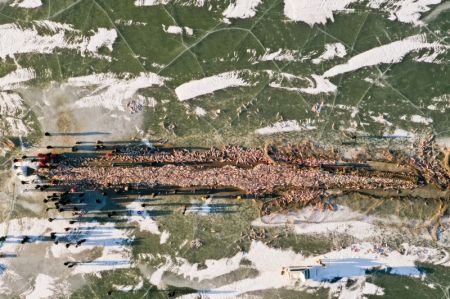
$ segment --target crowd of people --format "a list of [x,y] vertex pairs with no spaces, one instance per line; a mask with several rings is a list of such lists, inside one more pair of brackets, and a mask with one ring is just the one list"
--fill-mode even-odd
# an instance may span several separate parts
[[142,150],[136,150],[136,148],[126,148],[113,156],[103,156],[99,162],[112,161],[116,162],[139,163],[155,163],[178,164],[185,164],[192,163],[203,164],[207,163],[226,164],[245,166],[251,166],[262,163],[267,165],[268,161],[262,150],[254,148],[245,148],[234,146],[228,146],[222,149],[214,148],[214,147],[207,150],[199,150],[177,149],[166,151],[153,151],[149,149],[141,148]]
[[[419,169],[427,178],[430,181],[444,190],[450,188],[450,178],[449,174],[445,170],[445,168],[440,165],[441,161],[436,158],[440,151],[435,148],[434,135],[430,134],[424,139],[420,143],[420,155],[416,158],[412,158],[412,163],[416,165]],[[443,163],[448,163],[448,161],[446,162]]]
[[[252,148],[248,149],[235,146],[229,146],[222,149],[213,148],[209,150],[188,150],[154,151],[146,150],[138,151],[134,148],[132,153],[128,153],[126,147],[117,153],[92,157],[62,155],[58,162],[51,167],[39,169],[39,175],[57,183],[64,188],[73,188],[80,190],[115,188],[139,188],[150,189],[162,186],[180,188],[209,188],[213,189],[230,188],[238,189],[246,194],[260,197],[278,195],[280,200],[275,203],[283,206],[288,206],[294,203],[308,204],[319,198],[326,190],[335,189],[340,190],[383,189],[410,189],[417,186],[416,182],[409,179],[387,174],[379,175],[362,175],[355,172],[331,172],[321,167],[321,163],[330,164],[337,162],[330,154],[325,159],[325,153],[315,154],[308,153],[302,154],[299,148],[284,149],[280,150],[272,149],[269,156],[266,150]],[[157,167],[151,163],[158,163]],[[146,166],[141,163],[150,163]]]
[[102,157],[101,161],[109,161],[135,163],[168,163],[172,164],[195,163],[206,163],[225,164],[243,166],[254,166],[257,164],[268,164],[276,162],[296,164],[308,167],[317,167],[323,164],[336,163],[337,159],[333,153],[318,149],[312,149],[310,145],[289,145],[281,148],[267,147],[263,149],[255,148],[245,148],[231,145],[221,149],[213,147],[207,150],[201,150],[177,149],[169,151],[160,151],[155,152],[147,148],[141,148],[132,147],[126,148],[113,156],[108,156]]
[[339,189],[343,190],[356,189],[380,189],[411,188],[415,186],[411,181],[394,178],[360,176],[353,174],[336,174],[315,168],[308,168],[304,169],[285,165],[272,165],[260,164],[250,168],[242,168],[230,165],[214,168],[200,168],[195,165],[186,166],[182,165],[178,166],[169,164],[161,167],[145,167],[141,166],[131,167],[120,166],[102,167],[97,166],[75,167],[71,168],[65,167],[48,170],[47,174],[50,178],[58,181],[67,187],[74,186],[78,189],[105,188],[112,186],[132,186],[138,188],[151,188],[157,186],[199,187],[218,188],[234,187],[243,191],[248,194],[258,194],[271,193],[277,190],[286,189]]

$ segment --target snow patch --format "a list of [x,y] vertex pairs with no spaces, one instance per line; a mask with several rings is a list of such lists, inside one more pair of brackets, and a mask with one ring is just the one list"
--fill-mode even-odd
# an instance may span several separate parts
[[[150,6],[161,5],[165,5],[171,2],[171,0],[135,0],[134,5],[137,6]],[[200,7],[204,6],[205,2],[205,0],[186,0],[179,4],[183,6],[193,6]]]
[[338,282],[331,284],[323,284],[328,286],[330,290],[329,293],[330,297],[344,299],[344,298],[359,299],[363,299],[368,298],[364,295],[373,295],[380,296],[384,295],[384,290],[380,287],[366,281],[366,277],[359,277],[351,281],[347,278],[340,279]]
[[189,27],[186,27],[185,25],[184,29],[186,34],[190,36],[194,35],[193,34],[193,29]]
[[318,58],[312,59],[312,63],[317,64],[327,60],[330,60],[336,57],[342,58],[343,57],[347,54],[345,47],[342,43],[335,43],[331,44],[326,44],[325,46],[325,50]]
[[141,277],[139,277],[139,282],[135,285],[119,285],[113,284],[112,287],[116,290],[123,292],[129,292],[138,290],[142,288],[144,283],[143,278]]
[[0,91],[12,90],[19,87],[21,82],[22,83],[33,79],[37,76],[36,75],[33,69],[29,68],[19,68],[14,71],[0,78]]
[[261,0],[237,0],[233,3],[230,3],[226,10],[223,12],[223,16],[227,18],[250,18],[255,16],[257,7],[261,2]]
[[[229,258],[224,258],[217,260],[206,260],[204,269],[198,270],[198,264],[190,264],[186,259],[178,257],[174,259],[167,255],[162,257],[164,261],[151,276],[150,281],[153,285],[164,286],[163,276],[165,272],[171,272],[197,283],[206,280],[211,280],[240,269],[244,260],[251,263],[244,268],[250,267],[258,271],[257,277],[239,279],[218,287],[192,294],[185,295],[179,298],[197,298],[204,295],[208,298],[236,298],[249,292],[268,289],[291,288],[308,291],[313,291],[318,288],[324,287],[329,289],[330,297],[349,298],[362,298],[366,295],[384,295],[384,290],[373,284],[366,282],[367,270],[374,269],[385,270],[392,274],[419,277],[423,275],[416,266],[416,261],[428,262],[438,264],[447,259],[439,249],[414,246],[406,243],[402,244],[402,253],[382,245],[366,242],[354,244],[349,247],[319,255],[306,257],[291,250],[274,249],[259,241],[253,241],[248,252],[240,252]],[[302,222],[314,215],[314,220],[332,224],[335,221],[340,221],[342,217],[348,216],[358,218],[364,215],[342,207],[337,213],[331,212],[324,216],[321,212],[315,213],[311,211],[298,211],[299,215],[293,215],[297,221]],[[309,268],[310,278],[299,285],[297,280],[282,273],[282,268],[292,266],[304,266]],[[366,228],[360,227],[360,236],[364,234]],[[351,286],[347,286],[350,278],[352,281]]]
[[253,221],[252,225],[259,226],[281,226],[292,225],[294,232],[298,234],[332,234],[337,233],[350,235],[358,239],[363,240],[379,236],[382,232],[372,222],[371,218],[352,210],[345,206],[336,206],[334,211],[326,210],[323,211],[319,209],[311,207],[307,207],[301,210],[280,214],[277,213],[266,216]]
[[138,21],[130,20],[117,19],[113,22],[117,25],[132,26],[144,26],[148,24],[149,23],[143,22]]
[[386,86],[381,82],[381,81],[379,77],[377,78],[373,78],[367,77],[363,79],[364,81],[369,83],[378,87],[382,87],[382,88]]
[[134,3],[135,6],[148,6],[163,5],[167,4],[171,1],[169,0],[136,0]]
[[[0,53],[0,58],[4,59],[8,57],[14,58],[14,55],[18,54],[33,53],[50,54],[56,49],[67,49],[78,50],[83,55],[90,54],[96,57],[110,60],[110,57],[101,55],[97,53],[100,48],[105,46],[112,51],[112,45],[117,37],[117,32],[113,29],[98,28],[91,37],[82,36],[80,31],[75,29],[70,25],[47,21],[38,21],[32,23],[31,28],[22,28],[16,24],[6,24],[0,25]],[[37,31],[40,27],[52,30],[50,34],[41,34]],[[76,35],[66,39],[66,33],[75,33]]]
[[258,59],[261,61],[293,61],[295,60],[295,56],[298,52],[297,51],[278,49],[280,50],[270,53],[268,49],[265,54]]
[[170,237],[170,233],[168,231],[164,231],[161,233],[160,240],[160,244],[165,244],[169,238]]
[[[82,227],[73,231],[69,237],[73,238],[74,242],[83,238],[88,240],[79,247],[72,245],[68,249],[62,244],[52,245],[51,250],[54,256],[62,257],[67,255],[68,252],[74,255],[87,250],[91,250],[97,247],[102,249],[100,256],[90,261],[77,264],[72,274],[97,273],[106,270],[125,268],[131,267],[131,250],[130,245],[134,237],[130,237],[131,231],[127,229],[123,229],[116,227],[114,223],[104,223],[88,222]],[[102,235],[96,238],[96,234]]]
[[444,62],[445,60],[444,58],[438,59],[437,59],[440,55],[445,53],[447,51],[448,47],[447,48],[443,47],[439,48],[437,48],[429,50],[421,56],[419,57],[414,57],[413,59],[418,62],[429,63],[434,63],[439,64]]
[[450,109],[450,94],[445,94],[440,96],[434,97],[431,100],[432,104],[430,104],[427,108],[430,110],[438,111],[442,113],[446,113],[447,110]]
[[239,77],[239,72],[235,71],[231,72],[227,72],[197,80],[190,81],[182,84],[175,89],[175,93],[180,101],[183,101],[195,98],[204,95],[212,93],[216,91],[231,87],[246,86],[251,85]]
[[200,281],[210,279],[229,273],[238,269],[241,261],[244,255],[244,252],[239,252],[234,256],[230,258],[223,258],[218,260],[214,260],[206,259],[205,264],[206,268],[202,269],[198,269],[198,264],[191,265],[188,261],[182,258],[177,258],[178,265],[180,266],[176,269],[176,273],[188,277],[192,280],[196,280]]
[[2,129],[6,129],[10,135],[17,136],[26,136],[29,131],[23,119],[25,115],[23,99],[19,95],[15,93],[5,92],[0,92],[0,116],[1,114],[0,122]]
[[47,275],[43,274],[38,274],[35,280],[35,283],[33,288],[31,292],[25,295],[25,299],[42,299],[49,298],[53,297],[54,293],[53,288],[55,281],[55,279]]
[[10,6],[14,7],[16,6],[22,8],[37,8],[43,5],[41,0],[17,0],[10,4]]
[[149,211],[142,207],[141,202],[135,201],[125,206],[129,214],[125,217],[130,223],[134,222],[138,223],[140,231],[146,231],[158,235],[162,235],[158,227],[158,223],[150,216]]
[[145,73],[141,72],[138,76],[134,76],[128,73],[122,74],[120,78],[117,74],[110,73],[92,74],[93,75],[69,78],[66,85],[77,87],[82,87],[91,89],[92,91],[73,104],[79,108],[102,107],[111,110],[116,110],[125,111],[125,107],[128,106],[124,101],[135,100],[140,100],[143,105],[154,106],[156,102],[149,100],[147,104],[145,99],[136,94],[139,90],[153,86],[162,86],[166,78],[162,77],[150,72]]
[[315,24],[326,24],[329,18],[333,23],[334,19],[333,14],[335,12],[344,11],[348,5],[357,1],[355,0],[284,0],[284,15],[288,18],[294,21],[301,21],[306,23],[312,26]]
[[425,34],[420,34],[405,38],[405,39],[397,41],[377,47],[361,53],[349,59],[346,63],[335,66],[330,69],[323,74],[324,79],[325,78],[333,77],[337,75],[357,70],[368,66],[372,66],[384,63],[397,63],[402,61],[402,60],[408,53],[422,49],[434,49],[436,50],[448,47],[435,43],[428,43]]
[[98,52],[99,48],[105,47],[109,49],[109,52],[113,50],[112,46],[115,41],[117,37],[117,32],[113,29],[109,30],[105,28],[98,28],[98,32],[97,32],[91,37],[90,38],[88,43],[86,47],[87,51],[94,53]]
[[310,76],[314,79],[314,83],[312,83],[310,87],[300,88],[300,91],[305,93],[312,94],[328,93],[332,93],[336,92],[337,88],[337,86],[332,83],[327,79],[322,76],[319,76],[314,74]]
[[261,135],[266,135],[280,133],[291,132],[296,131],[311,130],[316,129],[316,127],[312,125],[310,120],[308,120],[302,123],[300,123],[296,120],[287,120],[289,121],[285,121],[277,122],[269,126],[255,130],[255,133]]
[[185,33],[185,34],[191,36],[193,35],[193,29],[189,27],[183,27],[172,25],[166,27],[166,25],[162,25],[163,31],[170,34],[175,34],[179,35],[183,34],[183,29]]
[[370,116],[372,119],[373,120],[378,123],[388,126],[392,126],[393,124],[387,120],[386,121],[385,115],[381,114],[377,116]]
[[[327,79],[326,79],[321,76],[313,74],[311,75],[312,79],[310,78],[306,78],[287,73],[275,73],[272,71],[268,71],[270,78],[275,78],[275,81],[269,83],[270,87],[283,89],[287,90],[311,94],[330,93],[334,93],[337,89],[337,87]],[[290,85],[295,85],[296,81],[300,83],[299,81],[305,81],[309,87],[298,87],[284,86],[282,82],[286,80],[292,84]]]
[[163,31],[167,33],[174,34],[181,34],[183,33],[183,29],[181,27],[173,25],[171,25],[166,28],[166,26],[165,25],[161,25],[163,26]]
[[4,116],[8,116],[6,115],[21,117],[22,111],[23,100],[22,99],[19,95],[14,93],[0,92],[0,115]]
[[427,125],[432,123],[434,119],[425,117],[418,115],[412,115],[410,119],[412,122],[417,123],[421,123]]
[[[438,250],[413,246],[404,243],[405,255],[394,250],[367,242],[353,245],[342,250],[332,251],[322,255],[306,257],[291,250],[284,250],[271,248],[259,241],[253,241],[248,253],[245,253],[242,257],[252,262],[252,267],[259,272],[258,276],[251,278],[245,278],[204,292],[210,298],[235,298],[249,292],[268,289],[293,288],[297,281],[282,274],[282,268],[292,266],[309,266],[310,278],[298,287],[304,290],[312,288],[326,287],[330,289],[330,297],[351,298],[361,298],[365,295],[373,294],[382,295],[384,290],[374,285],[365,283],[366,270],[376,268],[381,270],[390,268],[390,274],[420,277],[421,273],[415,265],[415,261],[420,260],[433,261],[437,254]],[[359,286],[349,288],[345,286],[349,278],[357,279]],[[180,298],[197,298],[199,294],[188,294]]]
[[[288,73],[280,72],[281,73],[270,70],[265,71],[267,72],[271,81],[269,84],[270,87],[300,92],[300,88],[298,87],[292,87],[300,84],[305,85],[305,83],[310,85],[314,85],[312,81],[306,78],[292,74]],[[289,83],[287,87],[285,83]]]
[[443,0],[370,0],[368,4],[369,7],[377,9],[380,9],[389,13],[389,20],[397,20],[404,23],[410,23],[416,25],[423,25],[423,23],[420,19],[422,14],[430,10],[429,6],[439,4]]
[[384,290],[380,287],[379,287],[374,284],[367,282],[365,282],[362,292],[365,295],[370,295],[383,296],[384,294]]
[[[26,218],[14,219],[0,225],[0,231],[4,233],[7,237],[2,247],[2,251],[13,253],[17,253],[21,251],[24,245],[20,244],[24,236],[29,236],[29,243],[48,243],[48,232],[56,232],[56,240],[60,240],[60,244],[52,244],[49,248],[49,254],[56,258],[66,257],[70,260],[72,256],[88,250],[92,250],[97,247],[102,249],[100,256],[87,262],[78,263],[70,274],[85,273],[95,273],[104,270],[130,267],[131,251],[128,245],[131,240],[129,237],[130,231],[128,230],[117,228],[114,223],[82,222],[75,225],[69,223],[70,218],[58,218],[50,222],[46,219],[40,218]],[[85,243],[78,247],[73,244],[85,238]],[[63,244],[67,242],[73,243],[68,249]],[[63,227],[71,227],[70,231],[66,232]]]
[[170,258],[170,256],[165,256],[166,262],[159,266],[159,268],[155,271],[152,274],[149,279],[149,282],[159,288],[164,287],[162,280],[162,277],[165,272],[172,269],[173,263]]
[[206,115],[207,114],[206,110],[202,108],[197,106],[197,108],[196,106],[194,112],[197,116],[201,117]]
[[416,136],[414,133],[410,132],[407,131],[399,128],[395,128],[395,130],[391,133],[386,132],[382,135],[385,136],[391,136],[407,138],[415,138]]
[[198,270],[198,263],[190,264],[185,258],[178,257],[173,262],[170,256],[164,256],[166,261],[152,274],[150,281],[152,284],[161,286],[163,284],[162,279],[163,274],[167,271],[181,275],[187,279],[200,281],[212,279],[239,269],[241,261],[245,254],[241,251],[234,256],[229,258],[224,258],[217,260],[206,259],[204,263],[206,267]]

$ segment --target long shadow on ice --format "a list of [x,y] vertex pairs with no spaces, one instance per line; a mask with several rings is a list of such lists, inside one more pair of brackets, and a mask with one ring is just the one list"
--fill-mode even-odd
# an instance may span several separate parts
[[104,135],[109,135],[112,133],[108,132],[90,131],[86,131],[88,132],[52,132],[51,131],[50,136],[87,136]]

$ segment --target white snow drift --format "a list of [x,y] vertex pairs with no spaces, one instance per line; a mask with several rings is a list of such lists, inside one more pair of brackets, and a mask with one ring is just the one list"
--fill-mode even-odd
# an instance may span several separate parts
[[421,123],[427,125],[432,123],[433,121],[433,119],[431,118],[425,117],[418,115],[412,115],[410,120],[415,123]]
[[254,133],[261,135],[266,135],[278,133],[281,133],[297,131],[310,130],[316,129],[317,128],[310,123],[312,122],[308,120],[302,123],[300,123],[296,120],[289,120],[287,121],[277,122],[269,126],[262,128],[257,129]]
[[16,6],[22,8],[37,8],[43,5],[41,0],[17,0],[12,3],[9,5],[13,7]]
[[129,223],[137,223],[140,231],[145,231],[150,233],[155,234],[160,236],[160,244],[166,243],[170,236],[169,232],[164,230],[163,232],[160,231],[158,225],[157,221],[151,217],[149,210],[141,206],[142,202],[140,201],[135,201],[125,206],[129,215],[125,217]]
[[176,34],[180,35],[183,34],[183,28],[184,30],[185,34],[191,36],[193,35],[193,29],[185,26],[184,28],[180,27],[180,26],[171,25],[166,27],[166,25],[162,25],[164,33],[165,32],[171,34]]
[[334,43],[332,44],[326,44],[325,47],[325,51],[318,57],[314,59],[312,59],[312,63],[317,64],[327,60],[330,60],[336,57],[342,58],[343,57],[347,54],[345,47],[342,43]]
[[194,110],[194,112],[197,116],[202,117],[206,115],[207,114],[206,110],[201,107],[196,106]]
[[175,93],[180,101],[183,101],[195,98],[204,95],[212,93],[215,91],[225,89],[230,87],[247,86],[251,85],[239,77],[239,72],[235,71],[231,72],[227,72],[197,80],[190,81],[182,84],[175,89]]
[[249,18],[255,16],[257,7],[261,2],[261,0],[237,0],[233,3],[231,3],[223,13],[224,17],[229,18]]
[[[334,14],[341,12],[351,12],[352,10],[348,8],[350,4],[363,1],[353,0],[284,0],[284,15],[288,18],[294,21],[303,21],[311,26],[315,24],[324,24],[329,20],[334,21]],[[367,5],[370,9],[379,10],[386,12],[390,20],[396,20],[405,23],[411,23],[415,25],[421,25],[424,23],[420,19],[422,14],[430,10],[430,6],[438,4],[443,0],[368,0]]]
[[[311,82],[311,87],[298,89],[303,92],[312,94],[316,94],[328,92],[335,92],[338,88],[333,84],[327,79],[339,75],[358,70],[362,68],[374,66],[381,64],[389,64],[398,63],[402,61],[406,55],[424,49],[441,54],[449,49],[450,47],[435,42],[433,43],[427,42],[426,34],[418,34],[371,49],[351,57],[346,63],[336,65],[323,73],[322,75],[311,75],[315,82]],[[339,54],[344,55],[345,49]],[[328,54],[324,55],[327,51],[322,55],[328,56]],[[320,62],[318,60],[314,62]]]
[[353,71],[364,67],[377,65],[384,63],[399,63],[408,53],[424,49],[437,49],[448,48],[448,47],[435,43],[428,43],[425,34],[420,34],[405,38],[405,39],[397,41],[374,48],[356,55],[349,59],[346,63],[335,66],[330,69],[323,74],[323,77],[333,77],[337,75]]
[[28,129],[24,122],[23,117],[25,116],[23,99],[16,93],[10,92],[0,92],[0,126],[7,131],[10,135],[17,136],[24,136],[28,134]]
[[313,81],[310,81],[311,83],[309,87],[301,88],[300,89],[302,92],[310,94],[330,93],[334,93],[337,89],[337,87],[332,83],[328,80],[322,77],[323,76],[314,75],[315,74],[311,75]]
[[[289,20],[305,22],[311,26],[315,24],[326,24],[329,20],[334,21],[334,14],[342,12],[345,13],[354,11],[349,6],[354,3],[363,2],[358,0],[284,0],[284,14]],[[370,0],[364,1],[368,8],[384,12],[390,20],[417,25],[424,25],[420,19],[423,14],[431,9],[431,6],[439,4],[443,0]],[[259,0],[236,0],[230,4],[223,13],[225,23],[228,18],[250,18],[255,16],[257,7],[263,1]],[[134,4],[137,6],[146,6],[165,5],[171,2],[171,0],[135,0]],[[190,5],[199,7],[204,6],[204,0],[192,0],[182,4],[185,5]],[[31,6],[35,5],[42,0],[23,0],[23,5]]]
[[29,68],[19,68],[14,71],[0,78],[0,91],[12,90],[20,86],[21,83],[34,79],[36,75],[33,69]]
[[167,4],[171,1],[169,0],[136,0],[134,3],[135,6],[148,6],[163,5]]
[[51,298],[54,294],[53,287],[54,289],[55,279],[47,275],[43,274],[38,274],[35,280],[34,286],[30,291],[29,293],[25,295],[25,299],[40,299]]
[[377,236],[381,235],[381,231],[373,222],[375,219],[352,210],[345,206],[337,206],[334,211],[327,210],[323,211],[313,207],[307,207],[301,210],[284,213],[275,213],[255,220],[251,225],[260,226],[292,226],[294,232],[298,234],[348,234],[360,240],[370,240]]
[[181,34],[183,33],[183,29],[181,27],[173,25],[171,25],[166,28],[166,26],[165,25],[161,25],[163,26],[163,31],[167,32],[165,33],[176,34]]
[[290,50],[284,50],[280,48],[278,51],[273,52],[269,52],[269,50],[263,55],[258,59],[261,61],[294,61],[296,56],[298,55],[298,51]]
[[[161,5],[165,5],[171,2],[171,0],[135,0],[134,3],[135,6],[150,6]],[[182,5],[186,5],[192,6],[201,7],[205,4],[205,0],[187,0],[182,3]]]
[[[210,298],[237,298],[249,292],[269,289],[292,288],[296,286],[296,281],[281,273],[282,267],[297,266],[310,266],[310,278],[298,287],[303,290],[325,287],[330,289],[330,297],[349,298],[344,295],[354,295],[350,298],[362,298],[364,294],[382,295],[384,290],[365,281],[366,270],[375,268],[380,269],[392,268],[390,273],[400,275],[420,277],[421,275],[414,262],[419,260],[436,263],[440,256],[439,250],[402,244],[404,250],[404,254],[382,247],[367,242],[353,245],[344,249],[329,252],[323,255],[306,257],[291,250],[286,250],[271,248],[259,241],[253,241],[249,251],[244,253],[240,252],[232,257],[214,261],[210,260],[206,261],[206,268],[198,271],[197,264],[191,265],[185,260],[178,258],[174,261],[167,257],[165,262],[155,271],[150,280],[153,284],[162,285],[163,274],[168,271],[194,280],[213,279],[239,269],[241,261],[246,260],[251,262],[251,267],[258,271],[258,276],[250,278],[243,278],[212,289],[198,292]],[[348,289],[345,285],[349,277],[358,280],[358,286],[353,286]],[[181,298],[197,298],[199,293],[182,296]],[[327,267],[320,265],[318,261],[322,261]]]
[[284,0],[284,15],[288,18],[294,21],[301,21],[306,23],[312,26],[315,24],[324,24],[329,20],[334,21],[333,12],[344,11],[348,5],[356,0]]
[[420,20],[422,13],[429,11],[431,5],[435,5],[441,3],[442,0],[370,0],[368,6],[376,9],[380,9],[389,13],[389,20],[397,20],[404,23],[411,23],[417,25],[421,25],[424,23]]
[[[56,49],[70,49],[79,51],[82,56],[89,54],[98,57],[110,59],[97,53],[101,47],[106,47],[112,51],[112,46],[117,37],[117,32],[113,29],[98,28],[91,36],[82,36],[81,33],[70,25],[47,21],[38,21],[33,23],[30,28],[23,28],[18,25],[13,23],[0,25],[0,59],[4,59],[8,57],[14,58],[15,54],[35,53],[46,54],[50,54]],[[37,29],[44,28],[52,31],[48,34],[41,34]],[[68,38],[65,33],[76,33],[75,37]]]
[[67,85],[77,87],[83,87],[92,91],[85,95],[79,100],[75,102],[75,106],[80,108],[97,107],[102,107],[111,110],[116,110],[125,111],[126,103],[127,100],[132,100],[136,97],[139,90],[153,86],[162,86],[165,80],[166,79],[153,73],[148,72],[146,73],[141,73],[137,76],[126,73],[119,77],[118,75],[111,73],[93,74],[88,76],[76,77],[68,79]]
[[19,68],[5,76],[0,78],[0,126],[10,134],[16,136],[24,136],[28,134],[28,129],[23,119],[25,115],[24,106],[24,102],[20,95],[12,91],[21,86],[22,83],[31,80],[35,78],[35,73],[33,69],[29,68]]
[[[334,93],[338,88],[328,80],[318,75],[312,74],[310,78],[304,77],[282,72],[278,73],[272,71],[268,71],[270,78],[274,80],[269,83],[270,87],[282,89],[297,92],[311,94],[330,93]],[[305,87],[297,87],[296,85],[301,82],[308,85]]]
[[[21,252],[24,248],[20,242],[25,235],[30,237],[29,243],[47,243],[46,234],[50,231],[56,232],[56,239],[62,239],[74,243],[82,239],[86,239],[85,243],[81,247],[72,246],[67,248],[62,244],[51,244],[49,250],[48,257],[60,258],[62,257],[70,259],[71,255],[76,255],[82,252],[93,250],[95,248],[101,248],[102,251],[100,256],[88,262],[80,264],[74,269],[73,273],[95,273],[102,270],[130,267],[130,263],[131,255],[129,246],[130,239],[129,235],[130,231],[117,228],[114,223],[110,223],[86,222],[78,225],[69,232],[64,232],[64,227],[71,226],[67,218],[56,219],[50,223],[47,219],[39,218],[22,218],[10,220],[8,223],[0,223],[0,230],[8,236],[1,250],[13,253]],[[34,261],[40,263],[43,261]]]

